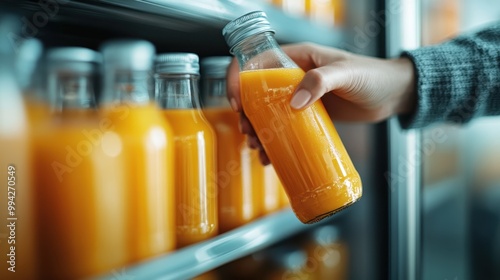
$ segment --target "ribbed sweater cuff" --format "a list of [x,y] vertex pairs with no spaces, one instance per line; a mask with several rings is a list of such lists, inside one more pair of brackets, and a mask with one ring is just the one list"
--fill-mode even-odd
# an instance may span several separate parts
[[465,123],[478,116],[500,115],[500,24],[496,24],[480,32],[469,36],[461,36],[456,39],[440,45],[426,47],[410,51],[403,52],[402,56],[408,57],[414,64],[416,76],[417,105],[414,114],[398,117],[401,125],[404,129],[424,127],[432,123],[437,122]]

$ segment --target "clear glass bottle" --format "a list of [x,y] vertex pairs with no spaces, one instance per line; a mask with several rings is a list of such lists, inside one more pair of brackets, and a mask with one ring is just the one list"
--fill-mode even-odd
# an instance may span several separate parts
[[[0,261],[1,265],[0,274],[0,279],[36,279],[37,260],[35,251],[34,240],[36,234],[33,227],[34,222],[32,205],[34,196],[33,192],[31,170],[29,132],[29,124],[23,101],[18,77],[15,71],[15,50],[12,44],[12,34],[19,34],[20,26],[15,23],[20,23],[18,16],[10,15],[0,11],[0,138],[0,171],[2,175],[0,193],[0,219],[3,223],[0,229]],[[15,234],[15,239],[7,239]]]
[[232,110],[226,96],[226,71],[232,57],[209,57],[201,60],[203,113],[214,129],[217,139],[217,158],[218,212],[219,228],[220,232],[225,232],[245,224],[260,216],[263,212],[264,196],[264,167],[259,164],[258,152],[250,149],[246,143],[246,137],[238,131],[239,115]]
[[252,124],[289,197],[292,208],[299,219],[306,224],[316,222],[350,205],[360,198],[362,194],[361,180],[344,147],[334,126],[321,101],[316,102],[304,110],[293,110],[289,104],[293,92],[305,74],[280,48],[274,37],[274,33],[264,12],[257,11],[247,14],[228,23],[223,30],[223,34],[230,48],[230,52],[236,56],[240,69],[240,79],[241,99],[244,111]]
[[58,114],[70,114],[95,115],[96,111],[95,84],[98,72],[98,67],[102,61],[100,54],[92,50],[79,47],[66,47],[62,48],[57,48],[49,50],[46,57],[46,68],[47,74],[46,87],[51,105],[53,111]]
[[30,38],[21,42],[16,57],[16,70],[23,94],[27,114],[30,128],[30,133],[35,133],[35,131],[43,128],[51,118],[51,114],[50,101],[46,91],[45,66],[42,59],[43,47],[42,43],[38,39]]
[[127,186],[129,200],[128,217],[129,246],[131,251],[131,262],[135,262],[146,258],[173,250],[175,246],[174,169],[174,140],[171,126],[163,117],[153,98],[152,73],[155,51],[154,46],[149,42],[141,40],[112,40],[104,43],[100,48],[104,58],[103,73],[103,86],[100,108],[101,120],[106,126],[105,130],[115,132],[123,144],[121,151],[125,157],[126,171],[124,175]]
[[178,248],[198,242],[214,236],[218,233],[217,206],[216,155],[216,137],[211,126],[202,114],[199,101],[199,63],[197,54],[185,53],[169,53],[158,55],[155,62],[155,98],[162,108],[164,117],[171,123],[175,137],[175,161],[176,175],[175,182],[176,204],[177,244]]
[[33,136],[35,152],[34,156],[36,227],[38,241],[40,277],[44,279],[72,279],[86,277],[107,271],[117,266],[126,265],[127,255],[127,235],[125,210],[127,209],[123,175],[121,164],[122,160],[118,155],[107,149],[103,143],[109,138],[116,139],[115,135],[101,132],[95,106],[95,82],[101,60],[100,54],[90,49],[75,47],[50,49],[46,56],[47,78],[47,90],[54,98],[54,120],[42,130],[38,130]]

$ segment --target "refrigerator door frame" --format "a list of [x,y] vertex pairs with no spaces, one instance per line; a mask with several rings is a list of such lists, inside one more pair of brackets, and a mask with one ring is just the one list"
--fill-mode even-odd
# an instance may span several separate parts
[[[390,260],[389,269],[390,279],[398,279],[417,280],[421,279],[421,189],[422,162],[420,152],[421,134],[420,130],[403,130],[396,118],[392,118],[389,122],[388,136],[389,140],[389,170],[385,175],[389,185],[389,208]],[[421,4],[419,0],[385,0],[387,26],[386,49],[387,57],[396,57],[400,55],[401,51],[413,49],[419,47],[421,42],[420,35]]]

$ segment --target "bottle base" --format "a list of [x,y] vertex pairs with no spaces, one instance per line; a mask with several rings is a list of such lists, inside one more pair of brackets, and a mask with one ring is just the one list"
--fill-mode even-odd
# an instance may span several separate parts
[[311,220],[302,223],[307,224],[313,224],[318,222],[335,214],[347,208],[355,203],[359,200],[360,200],[362,196],[359,196],[358,198],[346,204],[341,207],[337,208],[334,210],[327,212],[316,217]]

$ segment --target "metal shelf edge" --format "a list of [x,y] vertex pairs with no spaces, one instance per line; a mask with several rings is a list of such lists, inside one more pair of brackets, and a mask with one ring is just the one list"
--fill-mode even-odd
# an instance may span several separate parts
[[310,228],[312,226],[303,224],[297,219],[291,209],[288,208],[259,219],[253,222],[213,238],[161,256],[146,260],[140,263],[121,269],[115,270],[108,274],[100,276],[94,279],[116,279],[117,274],[135,279],[155,279],[170,280],[189,279],[237,259],[258,251],[303,230]]
[[233,1],[211,0],[199,1],[195,4],[184,1],[162,0],[135,0],[131,1],[115,0],[102,0],[101,2],[126,8],[158,15],[177,18],[181,17],[187,21],[191,22],[195,22],[203,26],[210,26],[216,28],[221,28],[229,21],[251,11],[261,10],[267,13],[271,23],[276,30],[276,36],[279,41],[288,43],[308,41],[331,46],[338,45],[341,41],[343,37],[342,29],[330,27],[320,25],[312,22],[307,19],[288,15],[272,5],[267,3],[256,1]]

